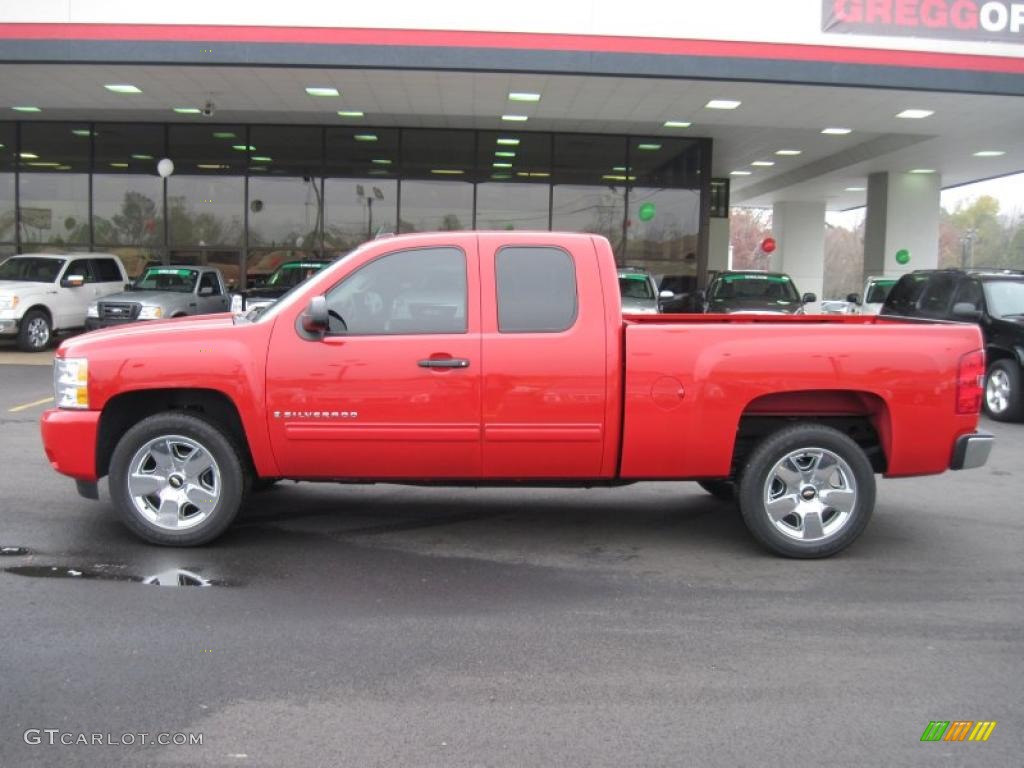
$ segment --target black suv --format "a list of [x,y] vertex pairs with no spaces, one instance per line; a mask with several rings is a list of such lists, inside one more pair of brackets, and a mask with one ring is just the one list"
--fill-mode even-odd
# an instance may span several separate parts
[[1024,394],[1021,387],[1024,362],[1024,272],[1014,270],[943,269],[939,270],[920,270],[903,275],[892,289],[881,310],[881,315],[911,317],[979,323],[983,334],[987,363],[984,407],[990,418],[1001,421],[1020,421],[1024,416]]

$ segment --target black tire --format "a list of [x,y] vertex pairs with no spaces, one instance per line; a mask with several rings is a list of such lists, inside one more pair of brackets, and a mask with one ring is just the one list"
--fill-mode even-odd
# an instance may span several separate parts
[[37,309],[27,311],[21,321],[17,338],[17,345],[20,350],[27,352],[38,352],[45,351],[49,346],[53,337],[52,324],[46,313]]
[[1024,416],[1024,399],[1021,388],[1021,368],[1014,360],[1002,359],[994,362],[989,366],[986,377],[983,401],[985,413],[994,420],[1005,422],[1021,421]]
[[[823,558],[839,553],[857,539],[867,526],[875,505],[875,479],[871,465],[861,448],[849,437],[832,428],[815,424],[803,424],[784,428],[768,436],[751,452],[741,469],[738,491],[739,506],[746,526],[756,540],[776,554],[796,558]],[[775,505],[774,518],[769,513],[768,503]]]
[[699,486],[714,497],[722,501],[731,502],[735,500],[735,482],[728,480],[705,480],[703,481],[697,481]]
[[[179,412],[167,412],[148,417],[128,430],[119,441],[111,457],[109,476],[110,494],[122,521],[133,533],[150,543],[166,546],[196,546],[208,543],[222,534],[235,518],[248,489],[247,463],[241,458],[242,452],[230,437],[218,425],[196,416]],[[133,462],[138,461],[145,448],[160,438],[177,439],[192,442],[212,457],[212,465],[219,474],[216,490],[207,492],[207,500],[214,499],[207,512],[193,507],[206,516],[197,523],[190,523],[186,512],[178,515],[186,518],[181,529],[170,529],[151,520],[137,507],[129,488],[129,476]],[[153,503],[155,496],[148,496],[137,502],[145,508]],[[196,485],[184,485],[185,489],[204,490]],[[185,459],[175,458],[182,463],[192,456],[186,455]],[[170,493],[169,482],[163,488]],[[182,507],[190,506],[188,501],[183,501]],[[180,474],[186,476],[184,468]]]

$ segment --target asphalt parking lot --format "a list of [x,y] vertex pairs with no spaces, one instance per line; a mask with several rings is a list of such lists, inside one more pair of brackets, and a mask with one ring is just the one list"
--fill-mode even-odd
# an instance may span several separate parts
[[[755,547],[734,510],[689,484],[645,484],[613,490],[455,490],[376,486],[285,485],[256,498],[225,537],[209,547],[191,550],[157,549],[134,540],[114,518],[103,487],[100,503],[79,499],[71,481],[52,472],[42,452],[36,421],[50,396],[50,369],[0,351],[0,547],[17,548],[0,558],[0,765],[427,766],[880,766],[941,765],[1020,766],[1024,742],[1024,468],[1024,425],[984,424],[999,440],[988,467],[939,477],[880,482],[876,517],[854,547],[832,560],[801,562],[773,558]],[[999,722],[987,743],[920,742],[931,720],[993,720]],[[202,734],[202,745],[142,746],[141,734]],[[64,734],[100,734],[132,745],[59,744]],[[28,730],[58,729],[58,744],[26,744]]]

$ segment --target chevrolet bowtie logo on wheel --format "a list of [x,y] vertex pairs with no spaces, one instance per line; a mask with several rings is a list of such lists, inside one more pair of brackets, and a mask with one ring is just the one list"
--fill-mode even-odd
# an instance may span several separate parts
[[931,721],[925,729],[919,741],[925,742],[944,741],[974,741],[983,742],[988,740],[997,724],[997,721]]

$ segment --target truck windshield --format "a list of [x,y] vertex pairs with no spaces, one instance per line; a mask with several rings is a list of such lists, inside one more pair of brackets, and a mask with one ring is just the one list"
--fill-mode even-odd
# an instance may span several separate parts
[[44,283],[54,283],[65,262],[64,259],[41,258],[35,257],[14,257],[0,265],[0,280],[7,281],[37,282]]
[[984,291],[990,314],[996,317],[1024,316],[1024,280],[998,280],[984,282]]
[[865,299],[865,303],[883,303],[896,281],[895,278],[891,280],[880,280],[870,284]]
[[280,287],[293,287],[301,283],[322,269],[327,264],[314,262],[294,262],[281,265],[267,280],[265,285]]
[[786,276],[770,275],[726,275],[716,280],[712,298],[718,300],[738,299],[745,300],[786,301],[798,301],[799,297],[790,279]]
[[150,268],[134,283],[135,290],[146,290],[185,293],[192,293],[199,275],[198,270],[182,268]]

